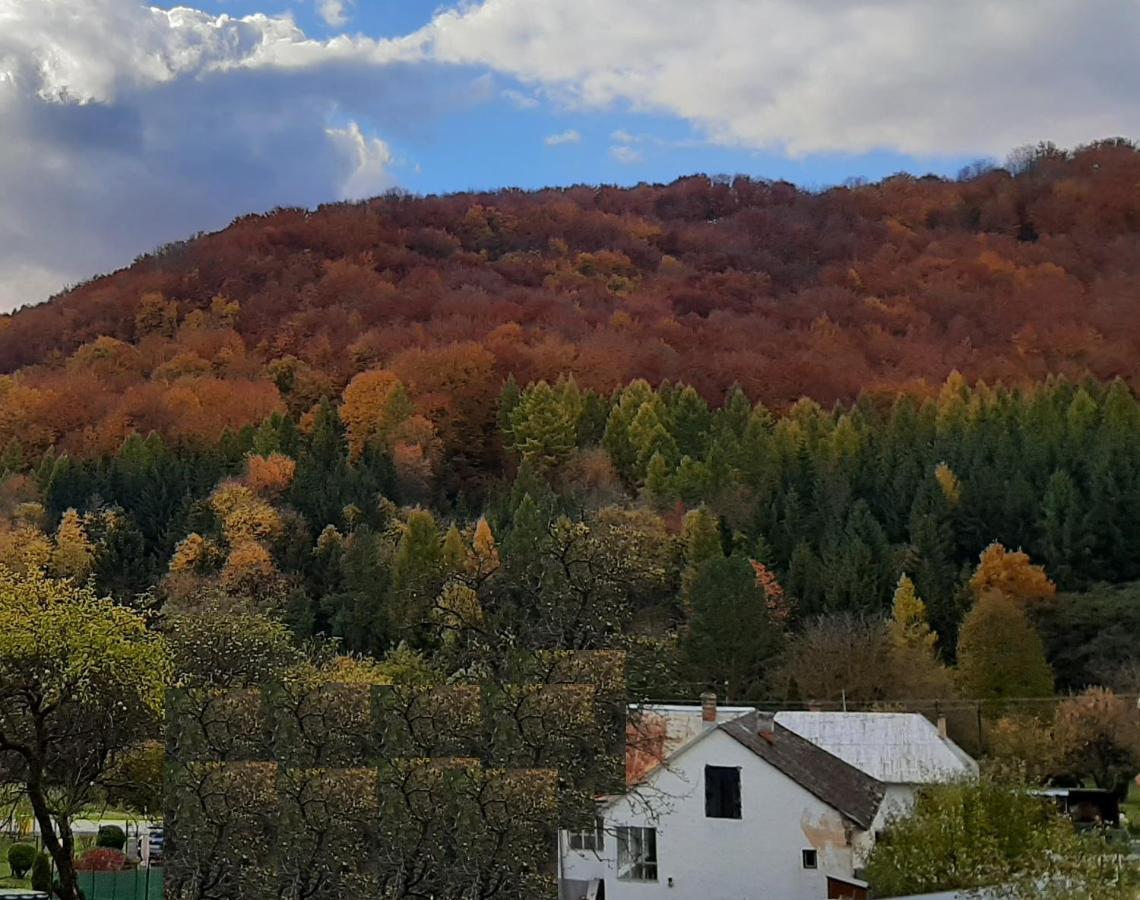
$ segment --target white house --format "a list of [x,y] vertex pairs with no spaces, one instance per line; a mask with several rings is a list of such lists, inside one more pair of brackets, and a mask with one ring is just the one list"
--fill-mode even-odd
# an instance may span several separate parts
[[913,808],[916,790],[923,785],[976,778],[978,774],[978,764],[946,735],[943,719],[937,727],[919,713],[839,712],[783,711],[776,714],[777,723],[853,766],[886,786],[886,795],[880,815],[881,821],[895,814],[905,814]]
[[751,900],[767,897],[783,900],[820,900],[827,897],[866,897],[866,885],[854,878],[872,844],[871,830],[885,792],[883,784],[775,722],[771,715],[741,707],[717,709],[714,697],[701,707],[659,706],[641,709],[631,717],[627,750],[627,793],[602,801],[596,827],[586,832],[562,832],[559,836],[560,900],[655,898],[715,900]]

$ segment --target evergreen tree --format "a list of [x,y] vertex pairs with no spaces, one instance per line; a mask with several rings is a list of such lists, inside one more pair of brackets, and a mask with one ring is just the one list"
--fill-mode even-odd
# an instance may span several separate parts
[[545,381],[540,381],[523,392],[510,415],[510,436],[513,447],[520,457],[537,471],[544,472],[559,468],[566,462],[575,448],[580,405],[573,403],[573,394],[553,388]]
[[754,571],[745,558],[735,556],[709,559],[698,567],[689,592],[691,613],[682,637],[682,652],[692,679],[720,692],[730,701],[757,696],[769,667],[778,652],[781,642],[780,631],[771,621],[764,592],[757,583]]

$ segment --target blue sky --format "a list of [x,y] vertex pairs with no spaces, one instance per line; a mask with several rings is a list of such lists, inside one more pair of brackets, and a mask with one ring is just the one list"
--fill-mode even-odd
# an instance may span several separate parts
[[1054,0],[1048,4],[970,0],[941,4],[912,0],[188,0],[184,6],[145,0],[0,0],[0,291],[0,311],[44,299],[68,284],[123,265],[160,244],[218,228],[244,213],[368,197],[396,187],[419,194],[547,185],[664,183],[695,172],[785,179],[811,189],[905,172],[953,177],[965,164],[1046,139],[1066,147],[1110,136],[1140,136],[1140,3],[1115,0]]
[[[392,173],[402,188],[421,194],[514,187],[528,189],[580,183],[632,185],[642,182],[668,182],[689,173],[740,174],[791,181],[811,189],[839,184],[852,177],[874,180],[902,171],[952,177],[979,154],[905,154],[883,149],[856,153],[816,153],[793,158],[784,153],[717,145],[683,118],[639,112],[619,101],[613,109],[574,110],[540,98],[531,87],[511,77],[476,68],[465,71],[470,84],[456,91],[469,97],[441,116],[394,124],[357,117],[358,123],[384,135],[394,154]],[[318,13],[318,3],[307,0],[200,0],[195,7],[215,15],[245,16],[260,13],[291,16],[309,37],[328,39],[345,32],[376,38],[405,36],[428,24],[439,9],[457,5],[429,0],[361,0],[345,7],[345,25],[331,26]],[[635,138],[628,153],[615,157],[613,135],[622,131]],[[580,140],[547,146],[545,139],[572,131],[580,136]],[[425,73],[424,78],[438,78],[440,73]],[[485,84],[470,88],[482,76]],[[167,8],[185,4],[157,3]]]

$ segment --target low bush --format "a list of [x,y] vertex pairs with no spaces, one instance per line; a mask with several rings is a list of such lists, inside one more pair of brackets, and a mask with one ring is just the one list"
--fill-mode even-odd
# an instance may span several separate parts
[[41,852],[36,855],[32,869],[31,886],[33,890],[51,894],[53,889],[53,871],[50,857],[45,853]]
[[32,868],[37,856],[37,850],[33,845],[25,843],[14,843],[7,850],[7,860],[13,876],[18,879],[23,879]]
[[121,851],[124,849],[126,842],[126,835],[124,831],[120,826],[114,825],[103,825],[99,827],[96,842],[96,846],[100,848],[109,848]]
[[99,847],[86,851],[76,862],[75,867],[77,871],[89,872],[96,871],[117,871],[126,867],[126,859],[125,854],[118,850],[106,847]]

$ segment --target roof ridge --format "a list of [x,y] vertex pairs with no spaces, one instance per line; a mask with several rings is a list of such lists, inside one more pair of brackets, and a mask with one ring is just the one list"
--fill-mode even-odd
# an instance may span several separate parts
[[870,828],[885,793],[885,785],[854,766],[775,721],[772,735],[760,735],[757,730],[758,715],[754,712],[717,725],[716,729],[724,732],[822,801],[864,829]]

